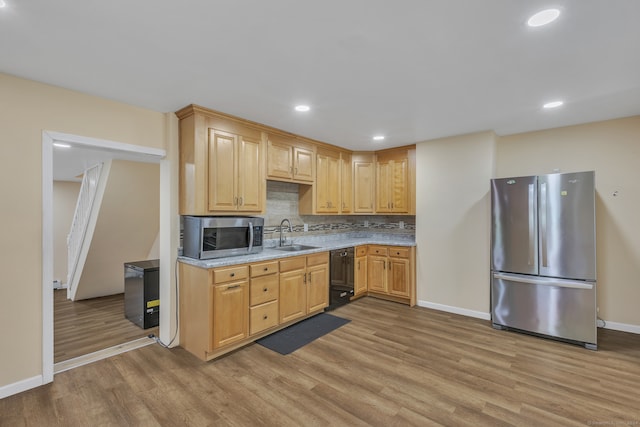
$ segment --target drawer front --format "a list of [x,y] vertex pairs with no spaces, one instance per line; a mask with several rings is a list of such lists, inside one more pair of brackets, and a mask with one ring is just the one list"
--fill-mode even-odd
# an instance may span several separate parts
[[401,258],[409,258],[410,249],[405,247],[390,247],[389,250],[389,255],[390,257]]
[[316,265],[325,264],[329,262],[329,253],[327,252],[317,253],[319,254],[308,255],[307,258],[307,266],[314,266]]
[[250,334],[253,335],[278,325],[278,301],[273,301],[250,308]]
[[223,283],[228,281],[248,278],[249,268],[245,265],[237,266],[221,268],[218,268],[213,271],[213,283],[216,284]]
[[257,277],[275,273],[279,272],[278,271],[278,261],[271,261],[273,262],[268,262],[257,264],[251,264],[250,269],[251,277]]
[[356,257],[365,256],[367,255],[367,247],[365,246],[360,246],[355,248],[355,255]]
[[250,306],[258,305],[270,301],[278,299],[279,291],[279,275],[275,274],[251,279],[250,290]]
[[373,246],[369,246],[368,252],[370,256],[371,255],[387,256],[388,252],[387,247],[381,246],[377,246],[371,245]]
[[296,257],[284,259],[279,262],[280,272],[284,272],[302,269],[306,268],[305,267],[305,257],[304,256],[300,257]]

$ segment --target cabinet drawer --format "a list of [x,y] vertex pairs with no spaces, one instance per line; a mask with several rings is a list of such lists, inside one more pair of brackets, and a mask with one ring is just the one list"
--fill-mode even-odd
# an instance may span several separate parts
[[389,250],[389,255],[390,257],[401,258],[409,258],[410,249],[405,247],[390,247]]
[[375,246],[371,245],[373,246],[369,246],[368,251],[369,255],[374,255],[387,256],[388,252],[387,251],[387,247],[379,246]]
[[312,266],[329,263],[328,252],[323,252],[318,254],[308,255],[307,258],[307,267]]
[[258,305],[270,301],[278,299],[279,291],[279,275],[275,274],[251,279],[250,290],[250,306]]
[[222,283],[233,280],[237,280],[241,279],[248,278],[248,266],[244,265],[242,266],[236,266],[225,268],[218,268],[213,271],[213,283],[216,284]]
[[355,255],[356,257],[365,256],[367,253],[367,247],[365,246],[357,246],[355,250]]
[[251,264],[250,269],[251,277],[257,277],[275,273],[279,272],[278,271],[278,261],[271,261],[273,262],[268,262],[257,264]]
[[302,269],[304,269],[306,264],[305,263],[305,256],[296,257],[284,259],[280,261],[279,260],[280,272],[284,272]]
[[250,334],[253,335],[278,325],[278,301],[276,300],[253,307],[250,308]]

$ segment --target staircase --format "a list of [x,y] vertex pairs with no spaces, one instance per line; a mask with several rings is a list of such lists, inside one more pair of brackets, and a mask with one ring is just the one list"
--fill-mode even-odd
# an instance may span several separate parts
[[88,169],[84,173],[73,219],[70,232],[67,237],[68,257],[67,298],[74,301],[79,282],[90,245],[94,230],[111,163],[107,161],[96,165]]

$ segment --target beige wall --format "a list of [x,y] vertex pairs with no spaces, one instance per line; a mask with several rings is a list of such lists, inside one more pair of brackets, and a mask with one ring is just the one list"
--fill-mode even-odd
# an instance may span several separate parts
[[159,180],[160,165],[119,160],[113,160],[111,165],[92,240],[76,293],[75,300],[92,298],[124,292],[124,284],[123,263],[128,262],[145,260],[153,245],[159,230],[159,199],[160,195]]
[[601,317],[607,321],[640,327],[640,223],[638,219],[640,211],[640,116],[628,118],[509,136],[500,138],[497,153],[496,177],[550,173],[557,169],[563,172],[594,170],[596,175],[597,276],[598,280],[597,297]]
[[69,233],[81,184],[80,182],[58,181],[54,181],[53,186],[53,230],[54,280],[58,280],[64,285],[67,281],[68,262],[67,253],[67,237]]
[[496,136],[491,131],[418,143],[416,150],[416,195],[417,293],[419,304],[474,315],[487,314],[489,305],[488,269],[490,248],[489,223],[489,180],[492,176]]
[[596,172],[597,261],[599,315],[616,329],[640,331],[640,223],[637,218],[640,211],[640,116],[495,138],[485,133],[417,143],[417,211],[416,220],[418,251],[418,299],[428,306],[443,305],[472,315],[490,312],[489,287],[489,255],[490,234],[489,178],[502,177],[591,170]]
[[163,113],[155,112],[6,75],[0,74],[0,194],[2,198],[0,221],[3,227],[0,243],[0,269],[3,273],[0,289],[0,334],[3,349],[0,353],[0,387],[37,376],[42,374],[42,151],[42,130],[48,130],[157,148],[165,148],[166,117]]

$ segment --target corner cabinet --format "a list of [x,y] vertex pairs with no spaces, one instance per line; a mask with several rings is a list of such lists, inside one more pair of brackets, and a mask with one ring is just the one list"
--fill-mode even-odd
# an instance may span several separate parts
[[179,209],[181,215],[200,215],[245,213],[264,214],[266,202],[265,153],[265,134],[259,128],[216,112],[192,105],[175,113],[180,120],[179,179]]
[[415,247],[369,245],[367,249],[366,263],[367,275],[367,295],[404,303],[414,306],[416,302],[415,253]]
[[398,151],[386,152],[377,155],[376,168],[376,213],[409,213],[409,162],[407,149]]

